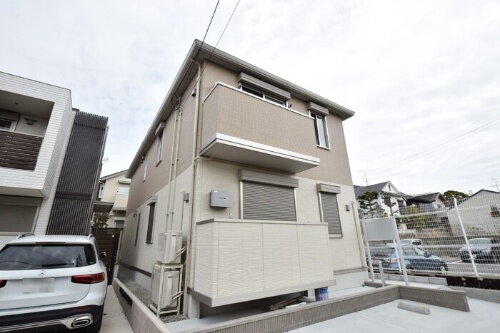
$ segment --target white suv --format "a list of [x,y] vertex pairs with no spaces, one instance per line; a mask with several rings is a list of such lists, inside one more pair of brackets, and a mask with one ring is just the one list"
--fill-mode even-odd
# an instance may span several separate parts
[[107,284],[106,268],[101,259],[104,254],[98,254],[95,239],[92,235],[87,236],[37,236],[25,234],[6,244],[0,252],[0,332],[8,332],[20,330],[61,329],[79,329],[85,332],[98,332],[101,326],[104,302],[106,296]]

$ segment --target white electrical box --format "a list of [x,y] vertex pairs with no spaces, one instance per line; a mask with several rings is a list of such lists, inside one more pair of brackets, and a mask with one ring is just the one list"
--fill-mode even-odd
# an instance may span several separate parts
[[232,204],[232,197],[230,192],[216,190],[212,190],[210,193],[210,207],[217,208],[230,208]]
[[175,307],[178,305],[179,299],[177,295],[179,293],[180,285],[179,286],[180,278],[180,270],[172,270],[163,265],[155,264],[154,267],[152,276],[151,297],[152,303],[161,309]]
[[160,233],[158,243],[158,250],[156,258],[157,262],[165,264],[170,264],[179,263],[180,261],[182,245],[182,232],[178,231],[171,231],[173,232]]

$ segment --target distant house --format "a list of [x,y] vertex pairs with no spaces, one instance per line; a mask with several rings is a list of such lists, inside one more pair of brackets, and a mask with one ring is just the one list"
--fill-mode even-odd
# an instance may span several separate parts
[[406,199],[407,206],[413,205],[436,208],[436,209],[445,207],[445,199],[440,192],[433,192],[431,193],[427,193],[410,196]]
[[24,232],[40,235],[49,234],[72,234],[81,235],[90,233],[94,193],[100,170],[107,129],[107,118],[80,111],[72,107],[71,90],[17,76],[0,72],[0,246]]
[[107,221],[107,227],[123,228],[124,224],[130,185],[130,179],[125,177],[128,170],[124,170],[100,178],[96,199],[94,206],[94,215],[97,213],[107,213],[109,218]]
[[[480,236],[486,236],[500,233],[500,193],[494,191],[482,189],[474,194],[458,203],[457,205],[462,222],[469,237]],[[463,235],[460,228],[459,217],[455,209],[453,208],[448,211],[448,216],[449,222],[454,234],[459,235]]]
[[[399,191],[390,181],[384,182],[366,186],[354,186],[355,193],[360,211],[360,216],[363,217],[379,216],[383,215],[390,216],[399,216],[401,208],[406,206],[406,199],[407,195]],[[359,198],[368,192],[375,192],[379,195],[369,203]]]

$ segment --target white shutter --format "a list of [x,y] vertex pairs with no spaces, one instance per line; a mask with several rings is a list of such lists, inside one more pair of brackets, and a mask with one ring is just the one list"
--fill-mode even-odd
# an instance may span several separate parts
[[337,199],[337,194],[332,193],[320,192],[323,217],[324,222],[328,223],[328,228],[329,234],[334,235],[342,235],[342,230],[340,220],[338,204]]
[[250,182],[242,182],[243,186],[243,218],[253,220],[266,220],[289,221],[296,221],[295,196],[293,187],[288,187],[265,184]]

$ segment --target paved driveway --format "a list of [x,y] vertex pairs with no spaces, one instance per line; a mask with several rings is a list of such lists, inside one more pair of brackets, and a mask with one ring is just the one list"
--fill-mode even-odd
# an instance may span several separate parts
[[103,333],[134,333],[128,321],[123,312],[122,308],[112,287],[113,286],[108,286],[106,299],[104,309],[104,313],[102,326],[100,332]]

